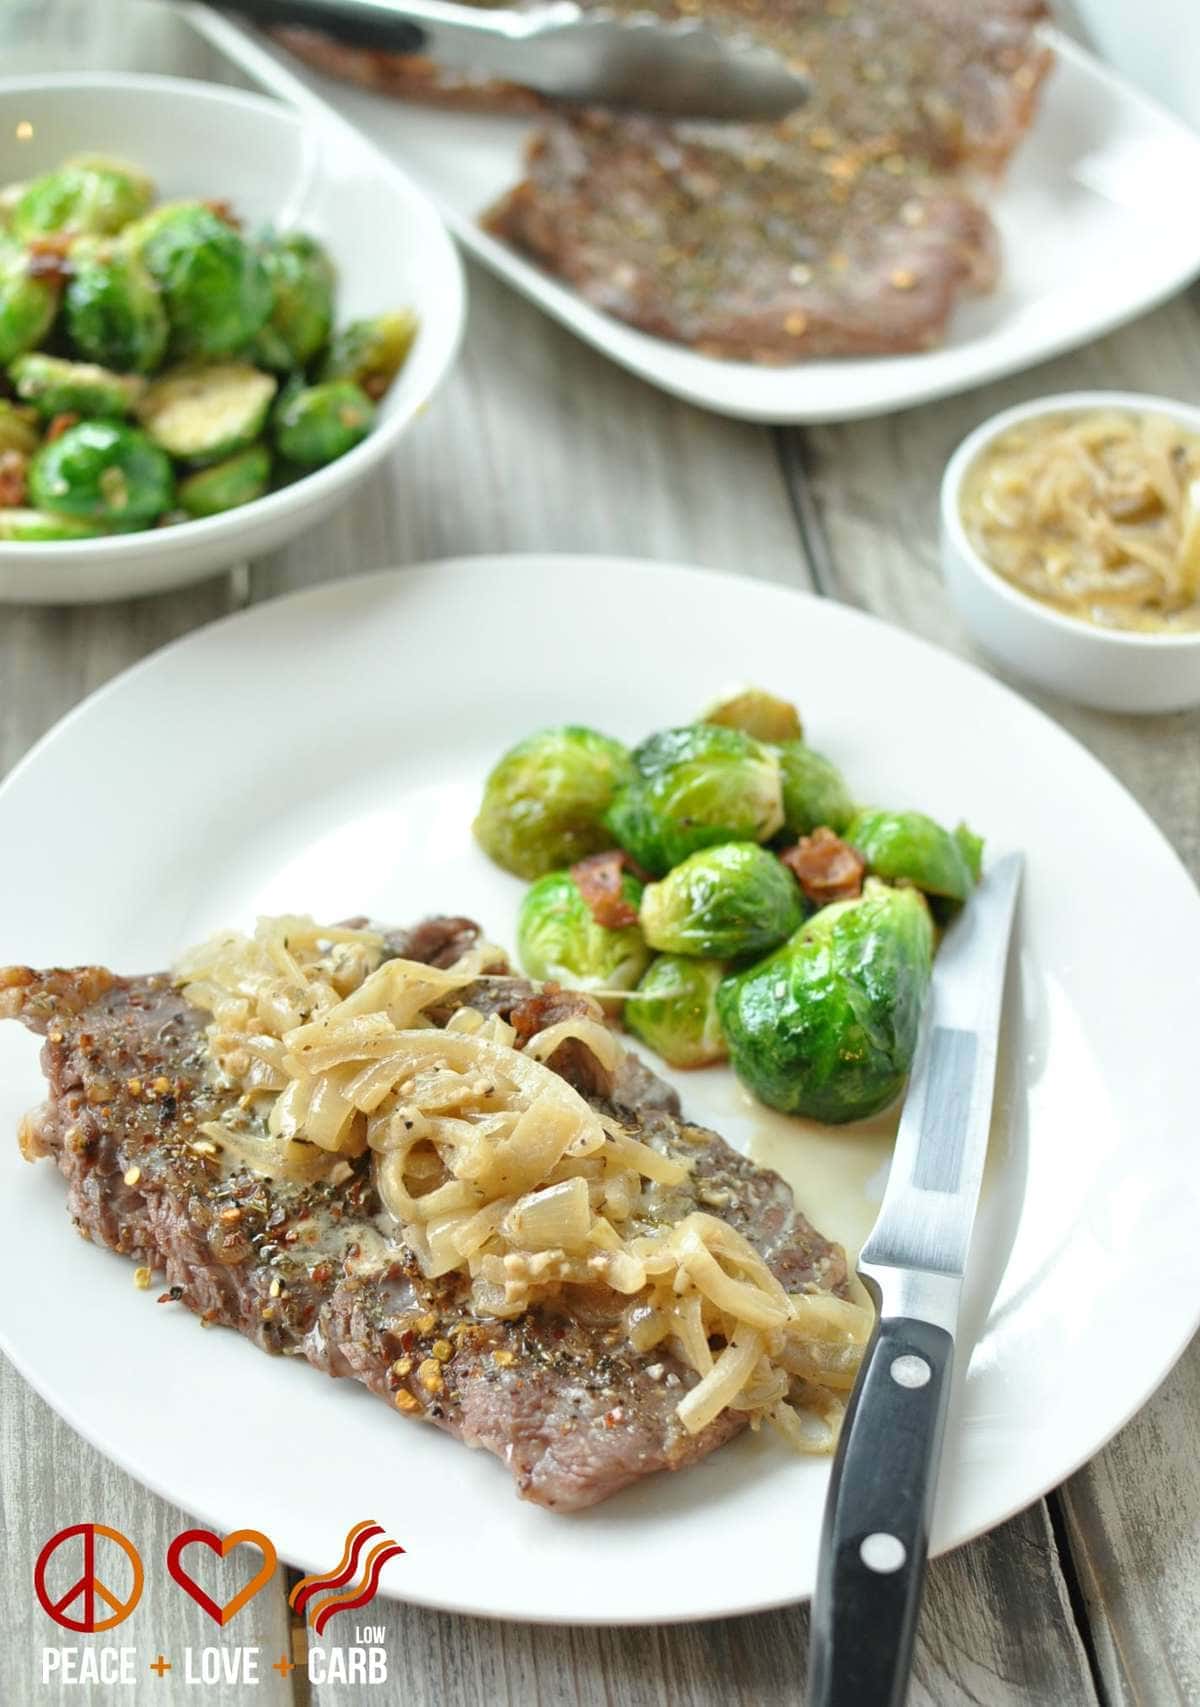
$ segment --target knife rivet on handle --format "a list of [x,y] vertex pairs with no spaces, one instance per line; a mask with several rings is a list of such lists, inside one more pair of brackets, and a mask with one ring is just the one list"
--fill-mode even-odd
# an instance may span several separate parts
[[869,1569],[880,1574],[889,1574],[902,1568],[907,1558],[907,1550],[903,1542],[896,1536],[883,1532],[876,1532],[866,1536],[860,1545],[859,1551],[862,1562]]
[[932,1374],[930,1365],[922,1358],[914,1354],[907,1354],[896,1358],[890,1366],[890,1376],[900,1386],[911,1389],[917,1389],[927,1384]]

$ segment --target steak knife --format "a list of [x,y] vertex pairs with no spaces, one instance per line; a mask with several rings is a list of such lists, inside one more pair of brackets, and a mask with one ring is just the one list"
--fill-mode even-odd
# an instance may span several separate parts
[[666,21],[648,12],[628,15],[564,0],[508,8],[443,0],[217,0],[218,9],[243,15],[262,27],[297,25],[312,28],[348,45],[402,54],[423,53],[444,66],[527,86],[555,99],[624,106],[665,116],[739,120],[776,119],[804,104],[810,89],[805,78],[769,47],[736,30],[689,17]]
[[906,1697],[926,1562],[930,1520],[949,1395],[961,1290],[987,1149],[1007,956],[1023,861],[1013,853],[993,865],[944,939],[935,963],[930,998],[880,1214],[859,1258],[858,1271],[877,1307],[878,1319],[847,1408],[827,1496],[812,1617],[808,1707],[901,1707]]

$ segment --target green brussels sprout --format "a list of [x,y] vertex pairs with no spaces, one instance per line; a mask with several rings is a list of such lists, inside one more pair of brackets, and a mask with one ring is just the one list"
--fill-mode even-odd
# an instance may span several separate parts
[[156,282],[135,255],[117,246],[81,240],[71,249],[72,274],[65,293],[64,312],[67,331],[76,350],[90,360],[123,372],[147,374],[159,366],[165,354],[170,330],[166,310]]
[[16,205],[24,194],[28,186],[25,182],[16,182],[5,185],[0,191],[0,234],[11,232]]
[[376,407],[358,386],[347,380],[300,387],[282,396],[273,416],[272,428],[276,448],[286,460],[302,468],[312,468],[322,466],[342,456],[367,436],[374,424]]
[[840,772],[830,761],[798,739],[783,743],[779,749],[785,830],[792,836],[807,835],[820,826],[826,826],[840,833],[854,816],[855,806]]
[[37,450],[40,440],[35,411],[0,398],[0,454],[11,450],[30,457]]
[[669,1065],[681,1068],[700,1067],[726,1059],[728,1052],[716,1008],[716,994],[727,970],[722,962],[664,954],[654,959],[633,993],[624,1003],[624,1022],[627,1029],[659,1054]]
[[10,364],[9,375],[20,398],[33,405],[46,420],[65,412],[106,419],[120,419],[131,414],[145,388],[145,381],[135,376],[124,376],[92,363],[79,363],[34,351],[20,356]]
[[266,445],[259,442],[212,466],[195,472],[180,482],[177,495],[179,506],[191,517],[200,518],[218,514],[255,500],[267,490],[271,473],[271,455]]
[[415,314],[407,309],[351,323],[334,335],[319,374],[321,381],[348,380],[357,385],[376,401],[385,394],[405,361],[416,335],[418,324]]
[[262,433],[278,385],[274,377],[244,363],[227,362],[204,366],[190,364],[168,371],[148,387],[138,409],[139,419],[153,442],[175,458],[204,465],[223,459],[255,442]]
[[314,239],[300,232],[273,240],[262,250],[262,258],[272,285],[273,303],[269,318],[259,334],[254,349],[265,365],[284,371],[305,366],[326,344],[332,331],[336,277],[333,264],[323,247]]
[[25,508],[0,509],[0,541],[13,542],[50,542],[92,538],[106,535],[109,530],[98,523],[81,518]]
[[[555,871],[540,877],[526,893],[519,912],[516,937],[518,958],[525,973],[538,980],[554,980],[566,986],[587,991],[632,990],[652,958],[637,923],[615,929],[598,924],[570,871]],[[641,898],[641,885],[632,875],[623,874],[621,893],[635,910]]]
[[90,420],[78,423],[39,450],[28,470],[28,492],[36,508],[116,525],[146,525],[173,505],[174,480],[169,458],[138,429],[115,422]]
[[807,909],[795,879],[775,855],[753,843],[726,843],[693,853],[659,882],[647,886],[642,899],[639,922],[650,947],[672,953],[729,960],[763,953],[788,939],[802,923]]
[[799,714],[794,704],[761,689],[745,688],[730,691],[704,712],[702,721],[740,730],[758,740],[769,743],[777,743],[802,739],[803,731]]
[[18,246],[0,238],[0,365],[6,365],[17,356],[37,345],[49,330],[56,316],[59,302],[59,286],[52,277],[37,275],[30,271],[29,256]]
[[643,869],[660,877],[696,850],[724,842],[765,841],[781,827],[783,820],[779,763],[775,752],[739,731],[702,723],[656,733],[633,751],[634,776],[617,794],[604,819],[611,834]]
[[983,843],[962,825],[953,835],[924,814],[915,811],[893,812],[865,808],[857,813],[845,830],[845,840],[858,849],[871,872],[890,881],[907,881],[928,894],[960,902],[965,901],[976,883]]
[[869,878],[861,898],[832,904],[815,913],[788,942],[756,966],[726,978],[718,990],[717,1007],[736,1073],[758,1098],[772,1107],[836,1124],[867,1117],[888,1105],[899,1094],[911,1067],[932,966],[933,928],[926,900],[916,889],[895,889]]
[[617,787],[631,774],[629,751],[617,741],[586,727],[570,725],[542,730],[524,739],[502,756],[488,777],[473,833],[483,849],[498,865],[520,877],[531,880],[612,846],[602,819]]
[[124,232],[121,247],[142,261],[162,292],[171,330],[171,346],[176,355],[212,359],[234,354],[249,346],[271,313],[274,289],[260,254],[229,224],[203,203],[167,203]]
[[113,235],[146,212],[153,198],[153,183],[134,166],[99,156],[81,155],[67,161],[62,167],[29,183],[13,208],[13,230],[24,240],[55,233]]

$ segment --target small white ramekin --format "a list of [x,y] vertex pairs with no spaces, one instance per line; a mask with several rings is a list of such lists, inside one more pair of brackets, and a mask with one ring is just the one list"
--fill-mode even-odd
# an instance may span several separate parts
[[1105,630],[1068,616],[1017,590],[987,565],[966,535],[960,506],[963,483],[970,468],[988,444],[1011,427],[1043,415],[1109,408],[1164,415],[1200,434],[1200,409],[1170,399],[1133,393],[1096,391],[1052,395],[1013,408],[987,419],[962,442],[947,464],[940,493],[941,567],[953,600],[976,641],[995,659],[1029,681],[1066,698],[1098,709],[1138,713],[1168,712],[1200,704],[1200,633],[1175,635],[1132,633]]

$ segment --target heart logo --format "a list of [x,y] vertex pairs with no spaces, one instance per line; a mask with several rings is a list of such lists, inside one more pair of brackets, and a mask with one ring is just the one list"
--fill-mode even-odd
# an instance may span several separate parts
[[[224,1627],[270,1581],[277,1564],[276,1550],[267,1536],[253,1529],[240,1529],[221,1538],[209,1530],[194,1528],[181,1533],[170,1544],[167,1555],[168,1570],[177,1583],[219,1626]],[[194,1543],[206,1546],[224,1559],[238,1546],[251,1544],[263,1554],[263,1562],[258,1572],[221,1607],[186,1571],[179,1560],[184,1548]]]

